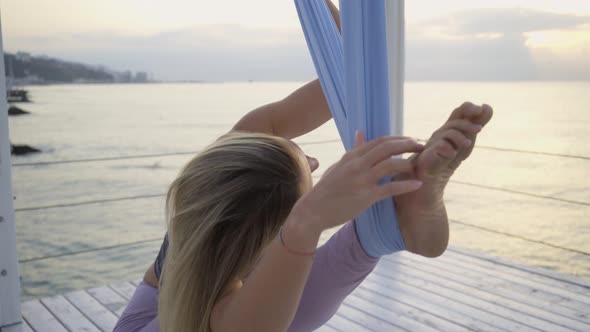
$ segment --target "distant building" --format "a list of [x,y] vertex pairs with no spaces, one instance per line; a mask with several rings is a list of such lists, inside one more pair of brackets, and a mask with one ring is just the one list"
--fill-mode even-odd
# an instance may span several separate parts
[[37,75],[31,74],[27,72],[25,77],[13,78],[13,82],[15,86],[31,85],[36,84],[44,84],[45,80]]
[[27,52],[18,51],[15,55],[16,59],[25,62],[27,62],[31,61],[31,54]]
[[134,82],[141,83],[149,82],[148,81],[148,76],[147,72],[136,72],[134,79]]
[[132,81],[132,72],[130,71],[126,71],[122,72],[114,73],[114,81],[118,83],[128,83]]

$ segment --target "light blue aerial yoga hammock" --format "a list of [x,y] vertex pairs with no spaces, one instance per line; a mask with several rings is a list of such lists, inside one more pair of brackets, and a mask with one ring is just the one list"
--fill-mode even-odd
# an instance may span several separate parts
[[[355,131],[360,130],[366,135],[367,141],[382,136],[391,135],[390,126],[390,96],[388,68],[386,25],[386,0],[340,0],[340,6],[342,25],[342,38],[324,0],[295,0],[296,6],[310,52],[324,92],[344,146],[348,151],[353,147]],[[361,244],[366,253],[373,257],[378,257],[406,249],[397,220],[392,199],[385,199],[367,209],[356,218],[356,230]],[[391,181],[390,177],[381,181]],[[399,73],[398,77],[403,77],[403,73]]]

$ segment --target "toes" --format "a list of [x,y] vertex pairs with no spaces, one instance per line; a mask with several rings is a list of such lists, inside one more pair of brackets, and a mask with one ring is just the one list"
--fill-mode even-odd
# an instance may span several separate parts
[[482,107],[482,112],[474,119],[474,123],[484,126],[490,121],[493,116],[493,108],[487,104],[483,104]]
[[465,118],[470,118],[476,116],[481,112],[481,107],[477,106],[470,102],[465,102],[460,106],[453,111],[450,116],[448,120],[451,120]]
[[435,148],[435,152],[437,156],[444,160],[452,160],[457,156],[458,152],[454,147],[452,143],[446,140],[442,140]]

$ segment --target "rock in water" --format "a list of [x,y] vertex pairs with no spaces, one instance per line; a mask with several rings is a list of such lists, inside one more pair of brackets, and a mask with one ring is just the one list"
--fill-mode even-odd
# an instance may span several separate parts
[[25,111],[15,106],[10,106],[8,110],[8,115],[13,116],[21,115],[30,114],[30,112]]
[[37,153],[42,151],[28,145],[12,145],[11,143],[11,154],[14,155],[23,155],[31,153]]
[[28,91],[24,90],[9,90],[7,96],[9,98],[7,98],[9,102],[30,102],[30,100],[28,97]]

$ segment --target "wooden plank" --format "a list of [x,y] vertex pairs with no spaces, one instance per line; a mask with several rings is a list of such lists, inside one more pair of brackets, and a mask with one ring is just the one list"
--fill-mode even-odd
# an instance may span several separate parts
[[381,294],[383,296],[415,306],[433,315],[437,315],[445,318],[461,326],[467,326],[472,329],[478,331],[538,331],[517,321],[507,319],[495,313],[474,307],[469,304],[431,292],[429,289],[425,289],[402,283],[398,286],[392,287],[391,280],[374,273],[366,279],[360,287],[367,290]]
[[112,331],[118,319],[113,313],[101,304],[93,297],[84,291],[75,291],[64,295],[70,302],[87,317],[97,326],[104,331]]
[[[399,288],[398,286],[392,288],[387,285],[389,283],[381,284],[376,280],[368,280],[355,290],[354,295],[359,296],[366,297],[390,310],[392,305],[397,302],[405,304],[409,309],[406,316],[413,317],[417,320],[424,321],[426,325],[436,326],[443,330],[449,331],[462,330],[487,331],[509,331],[498,327],[503,325],[496,326],[489,324],[484,320],[488,317],[494,317],[486,313],[475,310],[469,307],[461,309],[460,305],[446,299],[434,296],[418,289],[411,290],[412,287]],[[447,306],[439,305],[439,301],[451,303]]]
[[483,320],[495,326],[499,326],[499,329],[510,331],[538,331],[526,321],[512,315],[506,315],[506,312],[497,310],[495,306],[483,301],[477,301],[466,295],[442,288],[438,287],[413,276],[401,275],[390,276],[382,271],[374,271],[369,277],[371,281],[379,281],[385,288],[389,285],[392,279],[397,280],[402,288],[414,288],[413,292],[420,293],[424,301],[430,301],[437,304],[442,309],[452,308],[458,312],[477,320]]
[[[529,312],[534,310],[534,308],[512,301],[500,298],[492,294],[477,289],[463,290],[461,285],[437,275],[433,276],[429,273],[417,273],[418,269],[414,266],[410,269],[405,269],[399,276],[404,282],[429,288],[430,290],[439,294],[444,294],[450,298],[462,299],[466,303],[484,309],[490,312],[496,312],[505,317],[522,322],[527,325],[541,330],[548,329],[557,331],[566,330],[566,327],[558,323],[554,323],[547,317],[554,317],[549,313],[537,311],[534,315]],[[396,264],[386,260],[382,260],[373,273],[380,273],[384,276],[388,276],[387,268],[393,264]]]
[[467,260],[469,258],[474,259],[469,261],[479,264],[483,264],[487,261],[493,264],[501,264],[512,268],[513,272],[525,274],[535,279],[539,276],[539,280],[543,280],[545,282],[552,282],[551,285],[571,290],[575,292],[581,292],[590,295],[590,281],[573,276],[544,268],[519,264],[512,262],[507,259],[486,254],[482,252],[475,250],[457,247],[452,247],[447,251],[451,256],[460,257]]
[[128,300],[130,300],[134,293],[137,287],[129,282],[121,282],[123,283],[111,284],[110,287],[112,289]]
[[23,316],[29,324],[35,331],[40,332],[67,332],[66,328],[51,314],[39,300],[31,300],[23,303],[21,307],[22,309]]
[[[490,270],[494,270],[494,278],[505,282],[516,287],[525,286],[534,290],[534,293],[541,292],[561,297],[563,301],[559,303],[560,306],[569,308],[575,311],[584,313],[589,311],[588,299],[590,299],[590,295],[585,287],[577,286],[569,282],[561,282],[552,278],[547,278],[538,273],[530,273],[525,270],[520,270],[503,264],[498,264],[481,259],[479,260],[473,257],[461,256],[456,256],[452,255],[442,255],[441,260],[449,260],[450,264],[461,266],[466,269],[484,273],[489,273]],[[461,257],[459,260],[455,257]]]
[[[572,277],[564,275],[545,269],[534,269],[531,267],[521,266],[493,257],[482,254],[481,258],[475,255],[477,254],[469,255],[463,253],[454,248],[443,255],[439,259],[451,261],[455,264],[463,266],[468,266],[473,269],[480,271],[489,271],[489,269],[498,269],[496,277],[506,280],[520,282],[524,283],[532,287],[547,290],[555,294],[561,295],[565,297],[574,298],[578,297],[587,304],[590,300],[590,286],[585,286],[585,282],[580,279],[572,279]],[[576,280],[577,282],[571,281]]]
[[[590,307],[571,299],[534,288],[521,283],[513,282],[509,282],[496,277],[497,269],[491,269],[484,271],[473,269],[469,269],[469,266],[460,266],[455,262],[451,262],[441,259],[433,259],[425,261],[411,257],[405,257],[409,260],[415,260],[410,266],[418,266],[424,269],[431,269],[430,271],[436,273],[443,272],[444,275],[465,285],[487,291],[497,295],[536,307],[586,324],[590,324],[590,318],[585,313],[590,312]],[[488,271],[494,271],[494,275],[490,275]],[[399,264],[406,264],[397,260],[395,261]],[[579,308],[573,310],[571,307]]]
[[[531,279],[539,275],[532,275],[528,279],[526,275],[517,276],[505,274],[505,270],[512,270],[512,268],[501,265],[495,265],[483,267],[475,264],[457,261],[453,259],[449,259],[444,255],[440,258],[435,260],[427,261],[423,258],[419,257],[404,257],[408,259],[419,261],[420,266],[424,264],[440,266],[442,269],[455,271],[461,274],[480,275],[476,278],[487,278],[487,282],[492,283],[501,288],[505,288],[508,292],[520,294],[526,298],[534,297],[541,302],[545,301],[552,305],[557,311],[563,311],[563,315],[569,315],[576,319],[588,319],[584,313],[590,312],[590,306],[587,302],[586,298],[590,296],[584,296],[567,289],[537,282]],[[551,282],[556,282],[555,280],[547,279]]]
[[[528,298],[522,297],[519,299],[513,294],[508,293],[504,294],[493,286],[482,281],[483,277],[475,276],[472,278],[478,278],[475,285],[472,285],[473,281],[469,278],[465,278],[461,275],[469,275],[469,271],[463,271],[459,274],[455,274],[451,272],[441,273],[445,270],[431,266],[433,264],[411,264],[408,268],[423,272],[429,275],[426,279],[433,282],[439,281],[452,288],[458,291],[476,296],[481,299],[496,303],[502,303],[502,305],[515,311],[545,320],[554,324],[569,328],[573,330],[585,329],[589,325],[577,319],[558,314],[550,310],[553,306],[550,302],[543,302],[538,298],[536,299],[531,296]],[[403,265],[408,263],[397,263]],[[440,277],[435,276],[440,275]]]
[[77,331],[100,332],[100,330],[86,317],[75,307],[62,296],[61,295],[52,297],[44,298],[40,300],[51,313],[70,331]]
[[8,326],[1,327],[0,330],[2,332],[22,332],[23,330],[23,324],[21,323],[18,323]]
[[315,330],[315,332],[340,332],[340,331],[331,326],[327,324],[326,324]]
[[584,280],[575,278],[546,269],[529,267],[508,262],[499,258],[484,256],[480,258],[474,255],[469,255],[450,250],[449,252],[440,258],[451,260],[460,264],[465,264],[480,269],[498,268],[500,272],[499,277],[506,278],[513,280],[523,280],[534,285],[541,285],[552,289],[556,292],[577,295],[588,303],[590,302],[590,286],[587,286]]
[[[14,219],[14,212],[11,167],[11,150],[9,142],[8,109],[7,111],[5,68],[4,65],[4,57],[0,55],[0,274],[0,326],[8,326],[17,323],[21,321],[20,279],[18,273],[18,262],[16,246],[16,233]],[[0,54],[4,54],[3,49],[2,29],[0,23]]]
[[0,327],[0,331],[5,332],[34,332],[33,330],[24,319],[19,323],[17,323],[9,326],[5,326],[1,328]]
[[[354,294],[350,294],[344,302],[351,307],[363,312],[365,312],[371,316],[384,321],[392,325],[398,326],[405,330],[412,331],[426,331],[433,332],[440,331],[440,325],[438,329],[433,327],[434,322],[417,315],[413,315],[412,311],[406,309],[403,305],[399,305],[392,307],[385,308],[371,301]],[[466,329],[461,329],[461,327],[455,325],[453,331],[466,331]],[[415,316],[423,319],[414,320],[409,316]]]
[[[391,331],[395,330],[404,331],[411,331],[400,326],[386,321],[364,310],[359,310],[359,308],[352,307],[345,302],[341,306],[338,311],[340,315],[354,321],[368,330],[377,331]],[[348,331],[353,331],[349,329]]]
[[98,287],[87,290],[88,293],[109,310],[119,317],[126,306],[127,300],[108,287]]
[[22,324],[22,332],[34,332],[34,330],[32,328],[25,319],[23,319]]
[[117,317],[121,317],[123,313],[126,308],[126,304],[125,306],[123,306],[116,310],[114,313]]
[[348,317],[339,313],[338,313],[332,317],[327,324],[339,331],[347,332],[352,331],[357,332],[370,331],[374,331],[362,325]]
[[388,320],[393,318],[396,316],[391,314],[395,312],[414,322],[417,322],[437,331],[468,331],[473,329],[466,326],[460,325],[442,317],[436,316],[420,308],[409,306],[401,302],[398,302],[391,298],[383,296],[377,292],[372,292],[362,287],[358,287],[347,299],[361,298],[363,300],[371,302],[376,307],[375,312],[379,312],[381,316],[386,318]]

